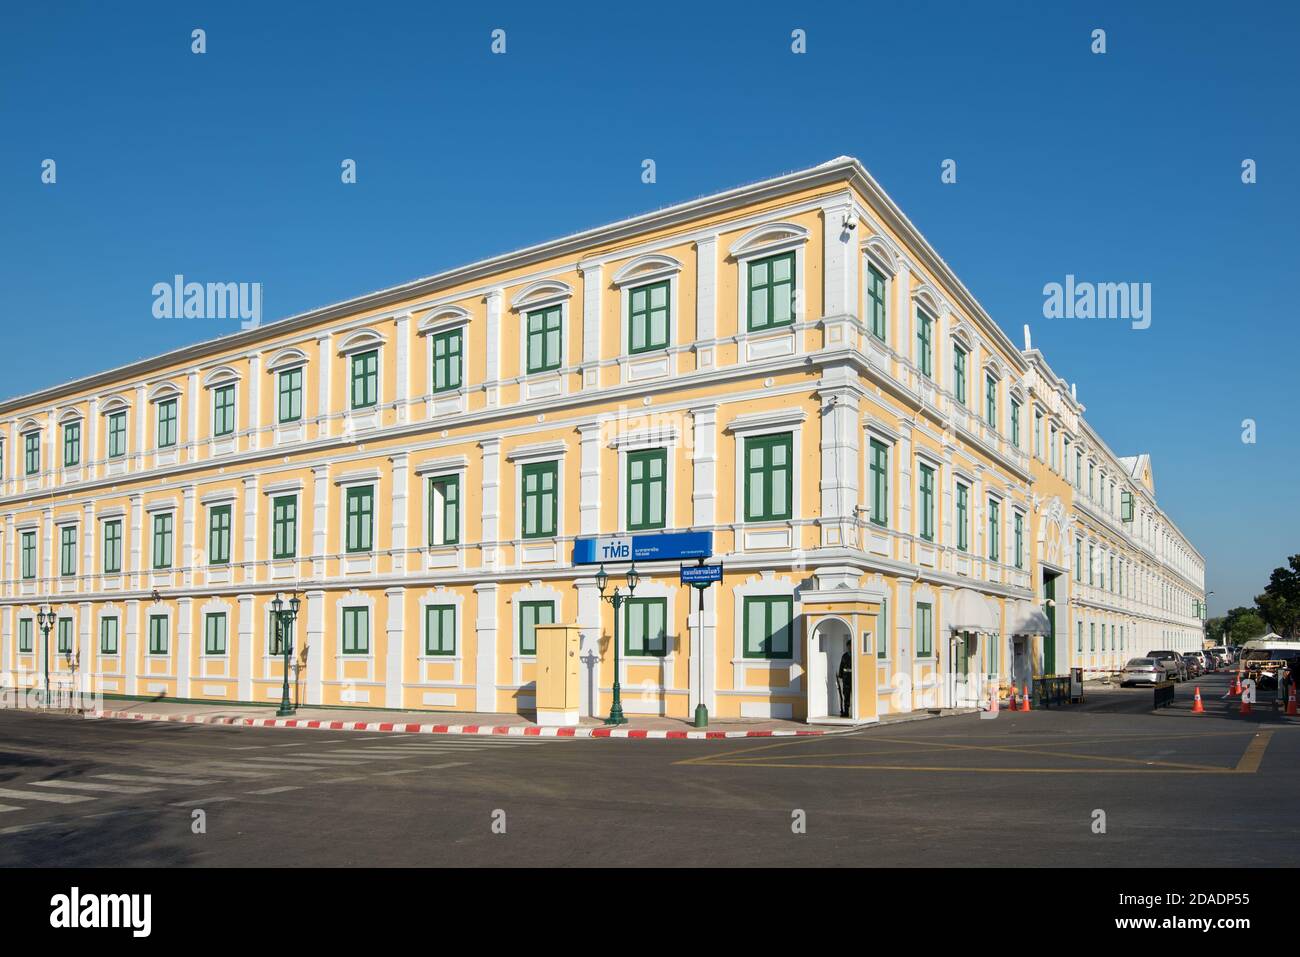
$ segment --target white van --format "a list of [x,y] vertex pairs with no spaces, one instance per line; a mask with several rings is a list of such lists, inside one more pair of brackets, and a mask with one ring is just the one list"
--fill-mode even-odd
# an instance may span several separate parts
[[1279,665],[1264,665],[1265,662],[1286,662],[1293,676],[1300,672],[1300,641],[1283,640],[1272,634],[1264,638],[1249,641],[1242,645],[1239,667],[1243,672],[1258,673],[1258,680],[1261,687],[1276,687]]

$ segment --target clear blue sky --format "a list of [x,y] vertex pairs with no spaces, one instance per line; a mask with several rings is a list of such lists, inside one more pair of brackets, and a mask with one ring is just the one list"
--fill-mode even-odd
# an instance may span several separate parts
[[[1300,477],[1295,402],[1297,203],[1297,4],[1167,3],[636,4],[532,4],[346,3],[73,3],[5,4],[0,20],[0,285],[5,310],[0,395],[14,395],[233,330],[233,322],[152,319],[150,287],[178,272],[196,280],[262,282],[267,321],[625,216],[851,153],[862,160],[1017,343],[1025,322],[1059,374],[1077,383],[1089,420],[1117,453],[1152,452],[1160,502],[1207,557],[1212,614],[1249,601],[1288,554],[1300,551]],[[1153,326],[1139,333],[1124,323],[1042,318],[1042,286],[1070,273],[1084,279],[1153,283]],[[507,30],[507,55],[490,55],[489,32]],[[1258,185],[1240,184],[1242,159],[1258,161]],[[340,184],[340,161],[357,160],[359,183]],[[1089,52],[1091,30],[1107,30],[1107,54]],[[41,185],[40,163],[56,159],[58,184]],[[189,52],[194,27],[207,30],[208,53]],[[957,160],[957,184],[940,184],[940,163]],[[807,30],[808,53],[790,52],[792,29]],[[1258,443],[1241,443],[1242,419],[1258,421]],[[640,183],[642,159],[657,161],[657,184]]]

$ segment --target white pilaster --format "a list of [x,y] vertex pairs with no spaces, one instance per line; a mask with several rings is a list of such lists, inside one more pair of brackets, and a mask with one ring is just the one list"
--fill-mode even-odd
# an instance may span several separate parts
[[480,712],[493,712],[497,711],[496,686],[498,618],[497,610],[499,586],[495,583],[481,583],[474,586],[477,600],[476,630],[477,646],[475,677],[476,700],[475,709]]
[[851,199],[846,199],[822,207],[824,233],[823,252],[824,304],[823,313],[826,317],[857,314],[857,295],[859,258],[856,254],[856,231],[844,229],[845,220],[854,212]]
[[323,664],[326,653],[324,642],[324,591],[314,590],[306,592],[306,637],[307,641],[306,684],[304,692],[304,704],[320,704],[322,700],[323,676]]
[[391,562],[393,571],[398,574],[404,574],[408,571],[407,562],[407,550],[410,549],[408,511],[410,472],[408,465],[410,459],[405,452],[390,457],[392,468],[392,529],[391,548],[393,553]]
[[601,308],[603,288],[603,269],[601,263],[581,263],[579,267],[583,282],[583,324],[582,328],[583,388],[598,388],[600,384],[599,362],[601,357]]
[[481,540],[482,564],[485,569],[494,569],[498,567],[500,532],[499,528],[500,514],[500,438],[486,439],[478,444],[483,451],[482,526]]
[[177,696],[181,698],[191,697],[191,663],[193,656],[193,634],[192,611],[193,601],[190,597],[179,598],[177,603],[176,630],[176,656],[175,663],[177,679]]
[[694,435],[692,460],[693,472],[692,503],[693,507],[692,522],[693,527],[710,527],[716,523],[717,415],[717,405],[691,409]]
[[582,425],[578,427],[580,438],[580,517],[579,534],[585,536],[599,535],[599,507],[600,447],[601,425],[596,423]]
[[385,708],[400,708],[402,703],[404,648],[405,588],[386,588],[385,593],[387,601],[387,641],[385,665]]
[[259,577],[257,564],[256,539],[259,501],[258,478],[255,474],[242,478],[242,503],[243,541],[241,559],[243,570],[243,582],[248,583],[256,582]]
[[500,378],[501,374],[500,366],[503,332],[503,313],[504,289],[493,289],[486,294],[485,299],[487,316],[485,344],[484,342],[486,367],[484,387],[486,392],[486,405],[495,406],[499,401]]
[[318,338],[318,359],[316,372],[318,377],[318,396],[316,418],[317,427],[316,432],[318,438],[328,437],[332,431],[330,420],[330,405],[332,358],[332,335],[326,334]]
[[247,449],[256,450],[261,445],[261,404],[260,400],[261,384],[261,367],[260,356],[254,355],[249,358],[249,375],[247,405],[248,409],[248,430]]
[[696,343],[697,363],[700,368],[711,368],[717,361],[712,343],[717,334],[716,327],[717,236],[710,236],[696,242]]
[[251,701],[253,697],[253,672],[254,630],[255,626],[254,615],[254,596],[250,594],[238,595],[238,625],[239,641],[236,670],[237,688],[237,698],[241,701]]
[[312,558],[313,567],[312,576],[318,579],[325,575],[328,540],[328,527],[330,506],[329,483],[329,465],[322,465],[312,468],[313,480],[313,513]]
[[396,420],[400,423],[406,422],[409,416],[410,388],[410,313],[403,313],[395,318],[395,355],[396,375],[395,392]]
[[125,694],[136,695],[138,688],[138,677],[142,663],[139,646],[140,602],[134,599],[125,601],[124,630],[124,657],[122,666],[125,673]]
[[[182,582],[187,587],[193,583],[195,562],[195,537],[196,487],[191,485],[185,488],[183,494],[180,552],[180,560],[182,572]],[[206,543],[202,546],[206,556]]]

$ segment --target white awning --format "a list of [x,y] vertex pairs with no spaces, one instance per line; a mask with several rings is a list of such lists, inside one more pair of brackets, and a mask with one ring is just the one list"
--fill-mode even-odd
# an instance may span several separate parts
[[950,622],[950,630],[957,632],[971,632],[987,634],[996,634],[1000,631],[999,624],[999,617],[987,598],[970,589],[962,588],[955,592],[954,606]]
[[1048,635],[1052,630],[1050,620],[1042,607],[1023,600],[1018,600],[1010,607],[1008,615],[1008,633],[1014,635]]

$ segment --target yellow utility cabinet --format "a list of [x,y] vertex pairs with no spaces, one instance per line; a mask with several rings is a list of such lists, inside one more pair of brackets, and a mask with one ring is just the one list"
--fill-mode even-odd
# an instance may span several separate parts
[[540,726],[576,726],[579,722],[579,657],[580,643],[579,630],[576,625],[549,624],[536,626],[537,667],[536,676],[536,720]]

